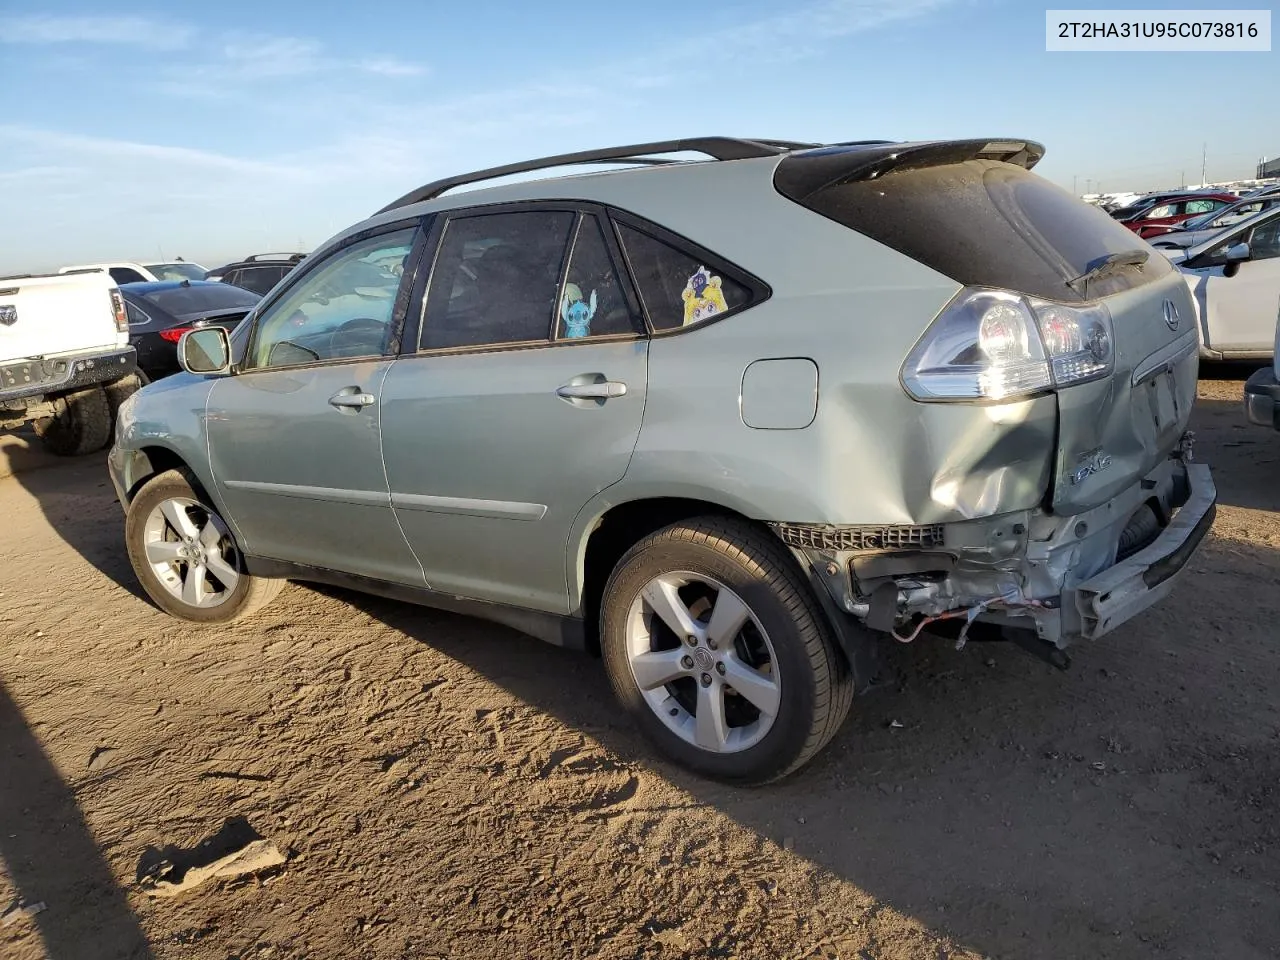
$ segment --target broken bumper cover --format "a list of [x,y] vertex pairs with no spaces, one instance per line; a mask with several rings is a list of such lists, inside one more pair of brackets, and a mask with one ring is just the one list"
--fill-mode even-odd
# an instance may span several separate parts
[[[933,621],[981,622],[1011,629],[1029,630],[1047,643],[1063,649],[1076,640],[1100,638],[1165,597],[1213,523],[1217,492],[1208,466],[1192,462],[1189,434],[1178,452],[1109,501],[1074,516],[1054,515],[1038,509],[962,522],[881,529],[775,523],[774,528],[829,595],[832,605],[873,630],[895,633],[900,640],[909,639]],[[1126,556],[1122,543],[1140,543]]]
[[1063,593],[1063,602],[1072,599],[1080,620],[1079,635],[1086,639],[1095,639],[1106,634],[1165,597],[1211,527],[1216,513],[1216,489],[1207,464],[1185,464],[1186,479],[1190,489],[1189,498],[1150,545]]
[[1244,402],[1246,419],[1253,424],[1280,430],[1280,384],[1277,380],[1275,367],[1265,367],[1252,374],[1247,381],[1244,388]]

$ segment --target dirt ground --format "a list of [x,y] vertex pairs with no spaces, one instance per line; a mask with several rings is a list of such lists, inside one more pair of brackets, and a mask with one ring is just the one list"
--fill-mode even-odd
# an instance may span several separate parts
[[[751,791],[705,783],[661,761],[615,711],[599,663],[477,621],[343,592],[292,585],[263,614],[232,628],[196,628],[165,617],[141,598],[122,548],[122,521],[99,455],[0,478],[0,907],[44,904],[43,911],[0,918],[2,958],[504,957],[1035,958],[1276,958],[1280,943],[1280,436],[1242,423],[1240,370],[1205,370],[1195,422],[1198,457],[1213,464],[1222,500],[1213,533],[1170,600],[1096,645],[1079,649],[1065,674],[1007,645],[973,644],[962,652],[932,639],[891,651],[901,682],[858,699],[847,725],[819,759],[785,784]],[[179,866],[261,836],[287,856],[285,864],[233,880],[214,879],[173,898],[153,897],[140,880],[163,858]]]

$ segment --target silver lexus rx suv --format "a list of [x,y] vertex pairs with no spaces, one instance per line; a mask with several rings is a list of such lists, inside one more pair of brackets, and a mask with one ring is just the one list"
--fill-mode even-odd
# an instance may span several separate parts
[[[328,241],[272,289],[231,335],[217,327],[185,333],[179,351],[184,372],[144,387],[121,408],[109,465],[126,516],[126,549],[146,594],[171,615],[208,624],[244,616],[274,597],[285,579],[326,582],[487,617],[548,641],[598,650],[621,705],[665,754],[708,777],[757,784],[794,772],[831,739],[869,677],[879,644],[940,635],[959,646],[980,633],[1016,641],[1060,664],[1071,642],[1098,640],[1167,594],[1212,522],[1216,495],[1208,467],[1193,462],[1187,426],[1197,386],[1198,346],[1189,289],[1170,262],[1109,217],[1031,172],[1044,148],[1024,140],[808,143],[711,137],[588,151],[480,171],[426,184]],[[453,191],[511,174],[593,163],[618,168]]]

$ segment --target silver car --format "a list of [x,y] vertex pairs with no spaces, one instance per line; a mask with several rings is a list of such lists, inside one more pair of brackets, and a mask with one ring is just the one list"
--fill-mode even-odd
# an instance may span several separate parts
[[[331,239],[288,276],[230,336],[216,327],[186,334],[178,347],[185,372],[147,386],[121,409],[109,471],[126,513],[126,550],[144,590],[164,611],[195,622],[225,622],[260,608],[287,579],[327,582],[487,617],[554,643],[598,650],[620,703],[664,753],[706,776],[750,784],[778,778],[803,765],[829,741],[873,675],[880,645],[930,636],[1013,640],[1061,666],[1070,643],[1103,637],[1168,593],[1212,521],[1216,494],[1207,466],[1192,462],[1188,425],[1199,367],[1192,298],[1178,271],[1114,220],[1030,172],[1044,148],[1017,139],[821,145],[711,137],[591,151],[485,170],[427,184]],[[449,192],[501,176],[602,161],[625,168]],[[691,150],[710,158],[699,163],[670,159]]]

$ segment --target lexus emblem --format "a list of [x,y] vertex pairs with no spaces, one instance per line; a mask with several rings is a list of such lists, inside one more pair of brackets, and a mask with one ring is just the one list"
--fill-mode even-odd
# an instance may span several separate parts
[[1180,316],[1176,305],[1170,300],[1166,299],[1163,304],[1163,315],[1165,323],[1171,331],[1177,331],[1180,321]]
[[8,304],[4,305],[0,305],[0,324],[7,326],[13,326],[17,320],[17,311],[15,305]]

